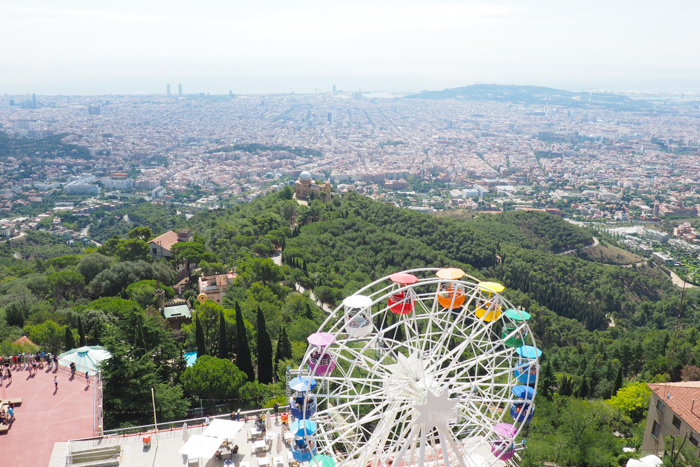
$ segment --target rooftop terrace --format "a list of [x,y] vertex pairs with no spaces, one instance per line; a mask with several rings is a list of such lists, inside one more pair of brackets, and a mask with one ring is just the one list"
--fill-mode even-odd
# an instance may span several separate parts
[[[61,366],[50,371],[47,366],[37,370],[37,374],[31,377],[28,369],[22,369],[19,365],[10,367],[12,374],[12,382],[5,378],[0,388],[0,400],[22,398],[22,404],[15,407],[15,420],[6,434],[0,435],[0,451],[2,455],[2,465],[13,466],[43,466],[48,465],[54,443],[68,439],[90,437],[94,432],[94,399],[96,395],[94,382],[88,389],[84,375],[77,374],[72,379],[70,370]],[[54,384],[54,377],[58,377],[58,390]]]

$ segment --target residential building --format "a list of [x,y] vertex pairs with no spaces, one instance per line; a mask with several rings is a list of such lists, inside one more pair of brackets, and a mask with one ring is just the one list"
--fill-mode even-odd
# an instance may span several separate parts
[[686,382],[647,384],[652,391],[641,449],[642,454],[652,454],[663,455],[665,446],[665,437],[671,436],[680,438],[676,445],[680,444],[685,436],[687,438],[686,445],[693,448],[695,456],[700,456],[700,381],[690,381]]
[[177,232],[169,231],[155,238],[149,242],[150,253],[154,259],[159,258],[174,258],[174,254],[170,251],[173,245],[179,242],[193,242],[193,232],[188,229],[182,229],[176,233]]
[[216,275],[200,277],[198,281],[199,289],[200,293],[206,294],[206,299],[215,301],[216,303],[221,304],[221,300],[230,285],[232,284],[236,277],[236,274],[232,271],[227,272],[229,273]]
[[652,254],[652,259],[657,262],[661,264],[668,265],[673,265],[675,264],[675,260],[669,255],[659,252],[655,252],[653,253]]

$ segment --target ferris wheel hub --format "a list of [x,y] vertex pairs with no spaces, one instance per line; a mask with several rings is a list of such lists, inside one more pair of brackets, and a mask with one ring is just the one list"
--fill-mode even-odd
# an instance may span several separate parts
[[415,420],[415,424],[424,423],[429,426],[443,426],[450,422],[454,421],[459,417],[455,409],[459,401],[458,399],[449,399],[448,391],[444,391],[439,395],[435,395],[432,391],[428,391],[426,402],[415,407],[419,415]]

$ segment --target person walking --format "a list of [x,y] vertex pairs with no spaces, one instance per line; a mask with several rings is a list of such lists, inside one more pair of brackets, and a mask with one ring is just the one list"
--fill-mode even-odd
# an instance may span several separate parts
[[58,388],[58,378],[56,375],[54,378],[55,389],[57,390]]
[[10,369],[8,369],[6,375],[6,376],[10,383],[12,382],[12,374]]
[[87,384],[87,388],[90,388],[91,380],[90,381],[90,376],[88,371],[86,371],[85,376]]

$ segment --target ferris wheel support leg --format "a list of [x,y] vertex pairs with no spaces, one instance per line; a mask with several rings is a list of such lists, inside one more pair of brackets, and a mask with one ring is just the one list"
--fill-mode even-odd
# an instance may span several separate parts
[[[365,447],[365,452],[371,453],[375,452],[379,448],[383,449],[397,415],[397,411],[395,409],[390,411],[373,432],[377,436],[372,436]],[[381,436],[377,435],[382,432]]]
[[400,465],[401,461],[405,455],[406,452],[409,446],[414,447],[414,441],[418,427],[414,425],[411,429],[410,433],[406,438],[397,455],[393,460],[392,464]]
[[[459,463],[462,467],[467,467],[465,462],[463,456],[455,443],[450,431],[445,427],[439,427],[438,430],[442,446],[444,446],[444,454],[446,465],[451,465],[448,461],[447,445],[445,441],[446,439],[456,456]],[[446,437],[445,432],[448,432]]]
[[425,424],[422,424],[421,427],[420,448],[417,467],[424,467],[425,454],[426,442],[427,442],[426,438],[427,432]]

